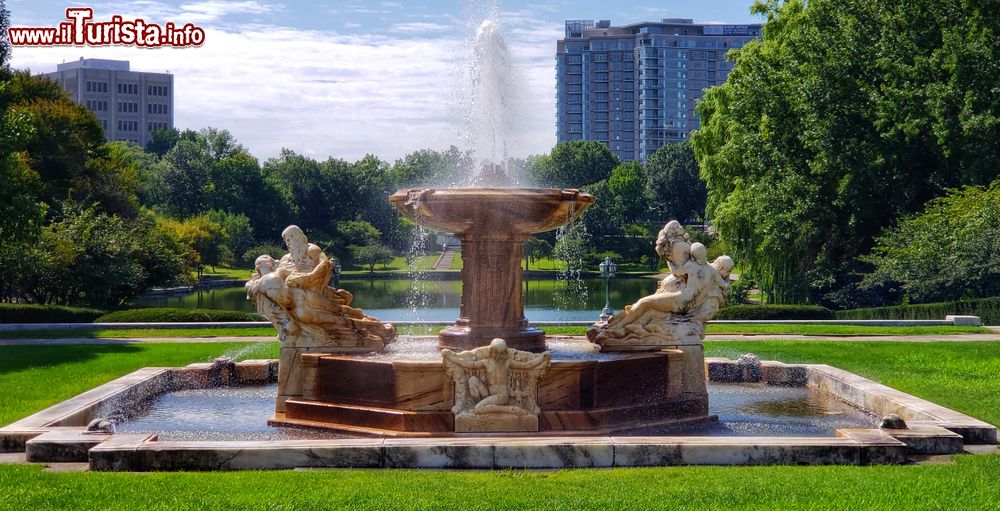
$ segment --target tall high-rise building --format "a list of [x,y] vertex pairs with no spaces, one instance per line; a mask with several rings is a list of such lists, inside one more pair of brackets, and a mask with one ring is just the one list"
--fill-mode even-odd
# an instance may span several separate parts
[[740,47],[761,35],[761,25],[694,24],[692,19],[664,19],[660,22],[646,22],[612,27],[609,20],[566,20],[565,37],[557,42],[557,141],[586,140],[601,140],[622,160],[644,160],[665,143],[684,141],[698,125],[694,107],[704,88],[723,83],[733,64],[724,58],[728,49]]
[[103,128],[107,140],[120,140],[131,141],[145,146],[152,132],[158,129],[174,128],[173,103],[174,91],[172,74],[131,71],[129,61],[82,59],[58,65],[57,71],[43,75],[57,82],[74,100],[94,112]]

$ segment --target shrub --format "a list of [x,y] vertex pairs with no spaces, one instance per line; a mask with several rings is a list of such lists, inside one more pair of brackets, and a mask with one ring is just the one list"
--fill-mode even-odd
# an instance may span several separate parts
[[720,310],[716,318],[720,320],[825,320],[834,319],[834,313],[825,307],[810,305],[795,305],[768,304],[764,305],[734,305],[726,307]]
[[1000,324],[1000,296],[982,299],[909,305],[847,310],[835,312],[837,319],[875,320],[888,319],[924,319],[941,320],[947,315],[970,315],[979,316],[985,325],[995,325]]
[[189,308],[141,308],[143,309],[120,310],[101,316],[94,321],[98,323],[162,322],[221,322],[244,321],[261,321],[262,317],[254,313],[238,311]]
[[91,322],[105,313],[105,311],[95,309],[53,305],[17,304],[1,303],[0,308],[0,323],[78,323]]

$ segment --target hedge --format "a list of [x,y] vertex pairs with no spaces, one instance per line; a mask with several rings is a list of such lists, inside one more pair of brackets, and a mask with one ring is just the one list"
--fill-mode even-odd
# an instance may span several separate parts
[[722,320],[825,320],[834,319],[834,314],[831,310],[821,306],[805,305],[766,304],[764,305],[731,305],[720,310],[715,319]]
[[1000,297],[994,297],[981,299],[896,306],[838,311],[835,316],[839,319],[862,319],[866,320],[895,319],[922,319],[943,320],[946,315],[970,315],[979,316],[985,325],[1000,325]]
[[96,323],[164,322],[228,322],[263,321],[262,317],[253,313],[237,311],[188,308],[139,308],[141,309],[122,310],[103,315],[96,319]]
[[0,323],[89,323],[107,312],[95,309],[54,305],[0,303]]

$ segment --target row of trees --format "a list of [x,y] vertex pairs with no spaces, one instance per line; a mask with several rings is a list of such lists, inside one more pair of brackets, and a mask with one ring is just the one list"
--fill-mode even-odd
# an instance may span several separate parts
[[[812,301],[835,307],[880,305],[900,300],[903,289],[911,300],[974,297],[989,290],[971,283],[977,278],[951,274],[947,292],[929,293],[907,272],[892,270],[890,260],[903,252],[893,237],[926,244],[954,225],[929,212],[935,220],[923,238],[900,221],[924,209],[926,202],[960,186],[987,186],[1000,175],[1000,94],[996,94],[996,79],[1000,74],[1000,2],[911,0],[770,0],[754,4],[754,11],[767,17],[762,39],[729,53],[736,65],[724,84],[708,89],[697,107],[702,127],[692,135],[695,152],[709,191],[709,212],[723,241],[771,300],[782,302]],[[982,188],[957,195],[987,199]],[[948,268],[937,266],[932,255],[926,264],[948,275]],[[928,282],[941,282],[924,274]]]

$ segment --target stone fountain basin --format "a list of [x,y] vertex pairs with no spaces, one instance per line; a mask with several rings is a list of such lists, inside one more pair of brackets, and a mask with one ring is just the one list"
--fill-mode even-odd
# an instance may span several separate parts
[[[879,416],[894,413],[904,417],[912,430],[838,429],[835,437],[762,436],[750,437],[676,436],[622,436],[603,434],[561,436],[521,434],[514,436],[472,434],[421,438],[348,438],[242,441],[160,441],[155,434],[121,432],[111,435],[85,435],[82,430],[88,422],[169,391],[220,386],[275,383],[277,361],[259,360],[233,364],[203,363],[181,368],[145,368],[77,396],[0,429],[0,452],[24,452],[29,462],[89,461],[91,470],[196,470],[289,469],[301,467],[406,468],[550,468],[684,465],[851,464],[905,463],[910,454],[956,454],[970,444],[997,444],[997,428],[983,422],[836,368],[823,365],[762,362],[763,384],[811,388]],[[745,374],[734,360],[706,359],[708,381],[739,382]]]
[[461,188],[449,189],[429,188],[400,190],[389,197],[389,201],[407,216],[432,229],[459,234],[470,232],[485,233],[507,233],[528,234],[548,231],[561,226],[573,220],[595,201],[594,196],[572,189],[490,188]]

